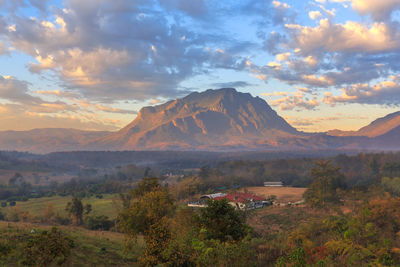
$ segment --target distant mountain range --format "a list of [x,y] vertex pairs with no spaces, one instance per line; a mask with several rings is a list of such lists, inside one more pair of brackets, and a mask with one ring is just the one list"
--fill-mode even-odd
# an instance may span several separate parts
[[400,150],[400,111],[376,120],[369,125],[357,131],[345,131],[335,130],[324,133],[306,133],[296,130],[281,117],[262,99],[258,97],[253,97],[247,93],[241,93],[231,88],[225,88],[216,90],[209,90],[199,93],[195,92],[183,98],[171,101],[164,104],[142,108],[135,120],[117,132],[94,132],[69,129],[37,129],[29,131],[10,131],[0,132],[0,150],[10,150],[27,151],[37,153],[46,153],[55,151],[98,150],[197,150],[220,151],[308,150],[339,149]]
[[377,119],[368,125],[362,128],[357,131],[347,131],[333,130],[327,132],[328,135],[337,136],[366,136],[371,138],[380,136],[388,133],[400,127],[400,111],[393,113],[388,115],[382,118]]

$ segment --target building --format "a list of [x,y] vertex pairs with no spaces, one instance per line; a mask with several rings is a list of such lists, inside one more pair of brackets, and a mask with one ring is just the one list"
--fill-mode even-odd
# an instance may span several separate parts
[[189,207],[196,207],[201,208],[207,206],[207,200],[212,199],[216,200],[223,199],[228,200],[229,204],[235,207],[236,209],[245,210],[261,208],[267,206],[272,205],[272,201],[267,200],[263,197],[257,196],[253,194],[249,193],[239,192],[231,193],[228,194],[224,193],[220,193],[205,195],[201,196],[199,200],[190,202],[188,204]]
[[284,184],[280,181],[278,182],[264,182],[264,186],[267,187],[282,187],[283,185]]
[[210,200],[226,196],[228,194],[224,193],[216,193],[212,194],[202,195],[199,200],[195,201],[192,201],[188,203],[188,206],[191,207],[206,207],[207,205],[207,200],[212,199]]
[[242,210],[247,210],[252,209],[261,208],[265,206],[271,205],[272,203],[264,198],[250,193],[240,192],[234,192],[236,193],[231,193],[224,196],[217,197],[215,198],[216,200],[221,199],[227,199],[229,203],[230,204],[236,208]]

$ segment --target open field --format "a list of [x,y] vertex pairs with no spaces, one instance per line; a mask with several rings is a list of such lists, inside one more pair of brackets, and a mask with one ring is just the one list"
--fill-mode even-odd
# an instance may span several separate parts
[[[74,246],[71,251],[71,254],[62,266],[136,266],[136,259],[142,252],[144,242],[142,238],[138,238],[135,248],[128,254],[124,253],[124,235],[120,233],[103,231],[91,231],[80,227],[64,226],[57,226],[64,234],[73,240]],[[0,266],[22,266],[20,262],[19,255],[23,249],[25,239],[31,235],[36,235],[31,233],[32,228],[36,231],[50,230],[51,226],[46,226],[29,223],[16,223],[0,221],[0,243],[4,245],[8,243],[13,250],[8,255],[0,254]],[[13,240],[18,240],[18,243],[13,243]]]
[[299,201],[303,199],[303,193],[305,192],[306,188],[284,187],[246,187],[247,191],[260,196],[269,197],[272,195],[275,195],[278,202],[282,203],[293,202]]
[[[65,208],[68,202],[72,200],[72,196],[54,196],[52,197],[46,197],[29,199],[29,201],[17,201],[15,205],[23,211],[28,211],[34,216],[41,216],[46,207],[46,204],[49,202],[53,204],[55,212],[63,216],[66,216]],[[104,194],[102,199],[97,198],[93,196],[89,198],[83,198],[82,201],[84,205],[88,204],[92,204],[92,210],[91,214],[96,215],[103,215],[107,216],[111,219],[116,218],[118,213],[120,200],[118,194]],[[0,208],[1,212],[6,213],[7,208]]]
[[266,236],[273,233],[289,232],[297,227],[302,223],[309,223],[313,221],[321,221],[323,220],[332,213],[328,211],[312,209],[308,207],[304,206],[291,206],[277,207],[271,206],[265,208],[252,211],[249,215],[246,222],[258,233]]

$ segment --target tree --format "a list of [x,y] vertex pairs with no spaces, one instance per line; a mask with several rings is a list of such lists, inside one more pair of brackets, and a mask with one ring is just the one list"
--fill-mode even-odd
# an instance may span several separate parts
[[317,161],[311,171],[311,175],[313,179],[313,181],[304,194],[305,200],[313,206],[322,207],[326,205],[324,204],[339,202],[339,199],[336,190],[344,187],[343,180],[344,175],[340,172],[340,168],[335,167],[328,161]]
[[77,225],[81,225],[83,221],[82,215],[83,217],[84,208],[81,200],[76,197],[75,196],[72,200],[72,202],[68,202],[65,210],[69,213],[68,214],[72,217],[73,222]]
[[201,226],[206,230],[207,236],[210,239],[217,239],[223,241],[232,240],[238,240],[244,237],[246,233],[247,228],[244,222],[245,222],[243,214],[235,209],[232,205],[231,206],[225,198],[220,200],[212,200],[208,201],[206,208],[200,210],[199,221]]
[[8,183],[10,187],[11,186],[18,186],[24,179],[22,175],[18,172],[16,172],[13,177],[10,178]]
[[56,227],[52,227],[51,231],[43,231],[39,233],[33,233],[29,238],[23,250],[23,257],[22,262],[24,266],[49,266],[53,263],[60,265],[64,263],[70,254],[70,249],[74,246],[73,242],[69,237],[64,236]]
[[162,253],[170,239],[170,234],[169,219],[172,215],[175,207],[172,196],[167,189],[161,186],[156,178],[146,178],[139,182],[134,190],[127,195],[122,195],[124,208],[119,215],[119,226],[127,235],[128,240],[136,239],[138,234],[143,234],[146,242],[146,248],[144,254],[139,259],[145,266],[152,266],[167,261]]
[[46,204],[46,208],[43,213],[42,217],[42,221],[45,222],[50,222],[54,219],[56,215],[54,207],[52,203],[51,202],[47,202]]

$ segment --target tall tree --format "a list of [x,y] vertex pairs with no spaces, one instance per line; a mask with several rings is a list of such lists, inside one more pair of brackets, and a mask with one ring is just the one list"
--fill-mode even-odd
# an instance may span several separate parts
[[83,222],[83,218],[82,218],[84,210],[84,208],[82,202],[79,198],[75,197],[74,197],[71,202],[68,202],[66,208],[66,210],[71,217],[72,217],[73,221],[76,225],[81,225]]
[[311,174],[313,181],[304,194],[304,197],[308,203],[309,203],[313,206],[322,207],[329,203],[334,203],[339,201],[337,193],[337,189],[344,187],[343,181],[344,175],[340,172],[340,168],[333,166],[330,161],[317,161],[311,171]]
[[169,220],[175,207],[172,196],[167,189],[161,186],[156,178],[144,178],[128,196],[123,197],[124,207],[119,216],[119,225],[123,231],[127,234],[128,240],[135,239],[139,233],[145,236],[146,248],[144,253],[140,260],[145,266],[153,266],[166,261],[162,253],[170,238],[170,233]]

